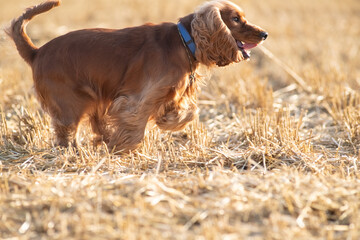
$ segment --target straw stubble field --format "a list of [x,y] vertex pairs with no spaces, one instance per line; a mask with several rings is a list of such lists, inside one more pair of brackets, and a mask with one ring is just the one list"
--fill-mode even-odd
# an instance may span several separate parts
[[[145,139],[139,150],[124,156],[113,155],[104,146],[94,150],[90,144],[89,130],[85,124],[80,135],[82,144],[77,153],[73,149],[61,150],[53,147],[52,131],[49,117],[40,109],[32,88],[31,71],[19,56],[14,46],[4,33],[0,34],[0,239],[243,239],[360,239],[360,183],[359,179],[360,115],[359,109],[360,97],[360,52],[360,2],[356,0],[283,1],[279,0],[257,1],[235,1],[244,8],[249,20],[265,28],[270,36],[264,45],[273,55],[266,55],[259,49],[253,50],[251,61],[209,71],[203,70],[205,81],[199,100],[200,118],[184,130],[177,133],[162,132],[155,128],[149,128]],[[104,27],[119,28],[141,24],[145,22],[177,21],[177,18],[193,11],[202,1],[179,0],[175,1],[155,0],[149,1],[131,0],[63,1],[61,6],[34,19],[28,26],[28,33],[38,46],[59,35],[75,29],[90,27]],[[3,28],[25,8],[39,2],[32,0],[0,1],[0,23]],[[306,84],[301,87],[285,70],[285,64],[297,73]]]

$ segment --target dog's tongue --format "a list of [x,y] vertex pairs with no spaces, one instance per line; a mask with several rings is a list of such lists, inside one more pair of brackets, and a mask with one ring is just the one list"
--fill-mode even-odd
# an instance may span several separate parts
[[245,43],[245,45],[244,43],[242,47],[246,50],[251,49],[257,46],[259,44],[249,43]]
[[242,42],[238,41],[237,42],[238,47],[242,48],[246,50],[251,49],[257,46],[259,44],[251,43],[245,43],[243,44]]

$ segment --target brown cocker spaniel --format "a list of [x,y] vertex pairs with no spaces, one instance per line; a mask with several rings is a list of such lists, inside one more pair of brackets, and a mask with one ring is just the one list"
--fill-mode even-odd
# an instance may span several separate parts
[[182,129],[197,116],[196,94],[197,88],[196,70],[200,64],[210,67],[217,65],[222,66],[248,59],[249,55],[248,49],[255,47],[267,38],[267,33],[259,27],[249,23],[245,18],[242,10],[231,2],[224,0],[206,2],[193,13],[181,18],[178,23],[145,24],[141,26],[122,29],[87,29],[75,31],[53,39],[40,48],[35,46],[25,32],[25,25],[35,16],[61,4],[59,0],[51,0],[26,10],[24,14],[13,21],[7,32],[15,43],[19,53],[32,68],[35,88],[39,100],[43,108],[50,114],[55,132],[58,146],[76,145],[76,137],[79,123],[85,116],[89,117],[92,129],[97,136],[96,142],[104,141],[110,149],[114,149],[127,151],[136,148],[142,141],[147,123],[152,120],[162,129],[176,131]]

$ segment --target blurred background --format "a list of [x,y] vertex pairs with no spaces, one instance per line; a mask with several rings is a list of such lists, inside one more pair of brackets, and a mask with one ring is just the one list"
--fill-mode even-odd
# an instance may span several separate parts
[[[249,21],[262,27],[269,32],[269,37],[264,44],[273,54],[288,65],[318,91],[325,91],[334,84],[347,84],[351,89],[359,90],[360,86],[359,81],[360,71],[359,67],[360,57],[359,51],[360,21],[360,1],[354,0],[305,0],[301,1],[293,0],[286,1],[278,0],[259,1],[243,0],[235,0],[234,2],[243,8]],[[164,21],[176,22],[178,18],[194,11],[197,6],[203,2],[198,0],[153,0],[149,1],[131,0],[78,0],[74,1],[63,0],[61,6],[37,17],[28,26],[28,33],[38,47],[51,39],[72,30],[95,27],[116,28],[121,28],[138,25],[148,22],[158,23]],[[256,49],[250,62],[234,65],[221,72],[222,77],[225,73],[231,81],[243,79],[246,83],[246,79],[257,78],[268,81],[265,83],[276,91],[292,82],[288,75],[273,62]],[[6,37],[1,31],[0,36],[0,49],[2,57],[0,63],[3,79],[16,64],[16,71],[29,71],[23,62],[19,58],[11,42],[7,41]],[[36,4],[41,1],[18,0],[8,1],[0,0],[0,27],[5,28],[13,18],[19,16],[25,8]],[[223,81],[226,87],[228,83]]]

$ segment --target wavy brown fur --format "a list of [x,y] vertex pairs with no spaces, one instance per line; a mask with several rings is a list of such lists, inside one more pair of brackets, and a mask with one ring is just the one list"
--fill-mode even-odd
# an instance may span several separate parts
[[[245,18],[243,11],[236,5],[231,2],[224,0],[218,0],[216,1],[211,1],[204,4],[195,11],[194,18],[191,25],[192,29],[192,35],[194,38],[198,51],[196,51],[196,58],[203,64],[207,66],[214,66],[212,65],[225,66],[245,59],[239,50],[237,45],[236,40],[240,40],[249,43],[258,43],[262,41],[261,34],[263,30],[255,25],[250,24]],[[232,18],[236,16],[239,17],[240,21],[239,25],[232,28],[233,24]]]
[[26,62],[31,65],[32,63],[38,48],[33,44],[31,40],[26,33],[25,28],[28,22],[35,16],[44,12],[48,11],[53,8],[60,5],[60,0],[56,0],[52,1],[48,1],[33,7],[26,10],[23,15],[18,18],[13,20],[10,27],[5,31],[14,41],[19,52]]
[[181,40],[176,24],[172,23],[152,24],[118,30],[114,29],[85,29],[68,33],[52,40],[40,48],[35,47],[25,32],[25,25],[35,15],[49,10],[53,7],[59,5],[59,1],[49,1],[28,9],[21,17],[13,21],[8,33],[14,41],[21,56],[32,67],[35,89],[42,106],[51,116],[58,144],[62,146],[76,145],[76,135],[79,123],[85,116],[89,117],[93,131],[96,135],[95,142],[105,141],[110,149],[125,150],[135,149],[142,141],[148,121],[154,121],[161,129],[176,131],[182,129],[197,116],[196,93],[198,89],[197,81],[191,82],[188,76],[201,64],[210,66],[215,63],[222,66],[241,60],[234,37],[238,30],[232,31],[226,23],[230,18],[230,13],[240,11],[237,7],[226,1],[215,1],[207,3],[196,12],[180,19],[188,31],[193,34],[197,46],[196,59],[190,55],[192,66],[189,66],[188,53]]
[[196,58],[205,65],[210,66],[215,63],[222,66],[227,65],[232,62],[236,62],[243,60],[236,43],[233,38],[229,29],[223,21],[220,12],[221,7],[223,7],[223,3],[219,2],[209,2],[201,7],[198,11],[195,12],[194,20],[192,22],[192,34],[195,40],[197,47]]

